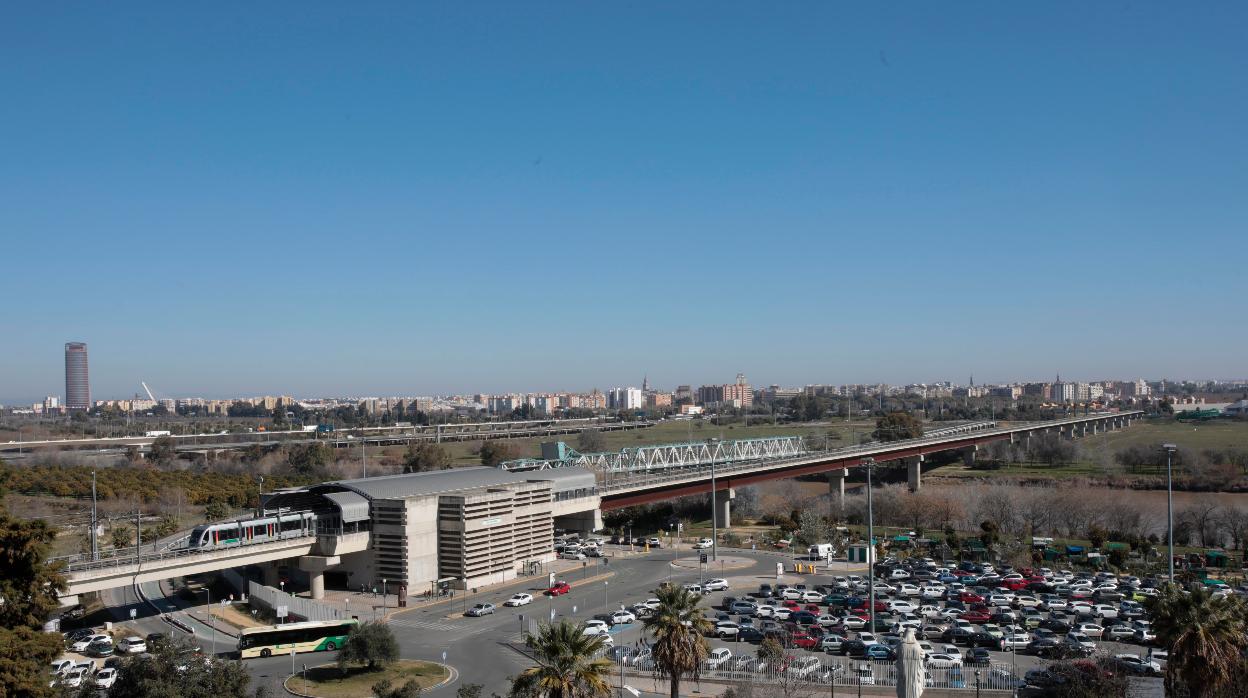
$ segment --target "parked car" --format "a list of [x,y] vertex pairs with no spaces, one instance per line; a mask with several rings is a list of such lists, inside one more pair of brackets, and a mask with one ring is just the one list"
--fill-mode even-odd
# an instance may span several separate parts
[[723,579],[711,579],[702,584],[703,591],[707,592],[711,592],[728,590],[730,587],[729,583]]
[[610,625],[625,624],[631,624],[637,621],[636,615],[631,612],[623,610],[619,610],[610,614],[609,619]]
[[118,670],[114,668],[105,668],[98,671],[94,677],[94,681],[97,687],[107,689],[111,688],[116,681],[118,674]]
[[105,639],[97,640],[88,645],[84,653],[90,656],[105,657],[112,655],[115,651],[115,647],[111,638],[105,636]]
[[963,657],[963,663],[967,665],[986,665],[990,664],[991,656],[988,649],[981,647],[974,647],[967,650]]
[[118,644],[117,649],[121,654],[140,654],[148,651],[147,643],[144,638],[136,636],[130,636],[125,638]]
[[86,652],[88,647],[94,642],[107,640],[111,645],[111,637],[106,634],[91,634],[79,638],[70,643],[69,649],[74,652],[82,653]]
[[711,649],[707,658],[704,662],[705,667],[709,669],[717,669],[723,667],[725,668],[732,659],[733,655],[730,649],[721,647]]

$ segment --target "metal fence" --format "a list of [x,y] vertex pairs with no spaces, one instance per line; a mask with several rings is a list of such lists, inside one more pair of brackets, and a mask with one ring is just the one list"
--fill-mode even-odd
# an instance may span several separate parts
[[[776,662],[762,662],[752,654],[709,660],[700,673],[701,680],[737,683],[755,683],[836,687],[876,686],[893,687],[898,683],[897,662],[881,660],[869,661],[807,655],[789,655]],[[928,688],[977,689],[981,691],[1013,691],[1024,683],[1006,667],[994,664],[979,666],[930,666],[925,669],[925,683]],[[604,654],[615,662],[617,669],[643,675],[657,675],[649,649],[630,646],[608,648]]]
[[346,612],[337,608],[308,599],[294,596],[280,590],[265,586],[254,581],[249,581],[249,603],[268,609],[276,614],[278,607],[283,605],[287,608],[289,616],[297,616],[305,620],[346,620],[350,617]]

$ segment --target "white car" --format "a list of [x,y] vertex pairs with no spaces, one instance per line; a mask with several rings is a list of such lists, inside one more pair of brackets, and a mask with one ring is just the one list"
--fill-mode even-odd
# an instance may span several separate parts
[[946,592],[945,586],[925,586],[921,588],[920,593],[921,598],[925,600],[937,600],[943,598]]
[[131,636],[123,639],[118,645],[118,650],[124,654],[139,654],[147,652],[147,645],[144,638],[137,636]]
[[711,650],[705,662],[706,669],[716,669],[721,667],[731,660],[732,656],[732,652],[727,648],[723,647],[719,647]]
[[897,588],[899,594],[908,597],[915,597],[921,595],[922,591],[919,587],[913,584],[904,582],[899,584]]
[[716,637],[723,638],[736,638],[740,632],[740,627],[737,623],[730,621],[719,621],[714,628],[713,633]]
[[113,668],[103,668],[96,674],[94,679],[97,686],[101,688],[111,688],[117,679],[117,669]]
[[578,550],[565,550],[559,553],[559,559],[586,560],[586,555]]
[[111,641],[111,637],[106,634],[96,634],[75,642],[71,645],[69,649],[74,652],[81,653],[85,651],[89,645],[96,641],[103,640],[107,640]]
[[585,620],[583,634],[586,635],[596,635],[600,634],[605,635],[609,633],[609,625],[604,621],[595,619]]
[[1113,659],[1118,660],[1143,673],[1155,675],[1160,675],[1162,671],[1161,664],[1148,658],[1142,658],[1134,654],[1116,654]]
[[783,590],[781,594],[781,599],[786,600],[792,600],[797,601],[802,599],[803,591],[790,587]]
[[962,659],[960,655],[956,654],[933,653],[926,656],[928,666],[935,667],[949,667],[962,665]]
[[637,618],[633,613],[621,610],[613,612],[610,616],[610,622],[612,625],[623,624],[631,624],[636,622]]
[[824,595],[814,590],[807,590],[802,593],[801,601],[807,603],[820,603],[824,600]]
[[527,593],[517,593],[504,602],[503,606],[516,607],[531,604],[534,597]]
[[1112,605],[1104,604],[1099,604],[1093,607],[1093,611],[1094,615],[1102,619],[1115,619],[1119,617],[1118,609]]
[[708,549],[713,547],[713,541],[708,538],[703,538],[693,545],[694,549]]
[[773,617],[779,620],[788,620],[792,612],[788,607],[781,606],[774,608],[772,616]]
[[1083,623],[1076,626],[1075,630],[1091,638],[1100,639],[1104,630],[1102,626],[1092,623]]
[[1016,651],[1024,648],[1030,643],[1031,637],[1028,633],[1015,630],[1011,631],[1005,632],[1001,640],[1001,646],[1003,650],[1012,650]]
[[1067,643],[1072,646],[1091,651],[1095,651],[1096,645],[1086,634],[1076,631],[1072,631],[1067,634],[1066,639]]
[[765,604],[761,604],[756,607],[754,614],[755,617],[760,618],[770,618],[775,616],[776,607]]
[[706,582],[702,585],[702,589],[707,592],[720,591],[728,590],[730,587],[727,581],[723,579],[713,579]]
[[51,663],[49,670],[51,674],[59,676],[63,674],[74,666],[73,660],[69,659],[61,659]]
[[86,670],[80,668],[72,668],[60,677],[60,684],[67,687],[80,687],[87,676]]
[[904,600],[890,600],[887,605],[890,611],[907,614],[916,612],[918,608],[914,603]]

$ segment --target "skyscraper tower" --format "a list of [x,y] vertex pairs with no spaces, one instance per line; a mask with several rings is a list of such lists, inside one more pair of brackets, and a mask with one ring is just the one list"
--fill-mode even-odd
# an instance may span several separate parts
[[647,393],[651,390],[648,381],[648,374],[643,377],[643,381],[642,388],[643,393]]
[[65,405],[68,410],[85,410],[90,408],[91,403],[89,377],[87,344],[80,342],[67,342],[65,346]]

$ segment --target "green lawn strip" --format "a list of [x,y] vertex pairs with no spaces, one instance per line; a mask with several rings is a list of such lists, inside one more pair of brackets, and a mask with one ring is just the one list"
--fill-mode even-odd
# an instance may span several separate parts
[[444,666],[435,663],[415,660],[402,660],[379,670],[371,671],[363,667],[351,667],[345,677],[336,665],[322,665],[309,668],[305,674],[297,674],[286,683],[289,688],[301,694],[317,696],[321,698],[368,698],[373,695],[372,686],[387,678],[397,688],[414,678],[424,690],[441,683],[448,677],[448,671]]

